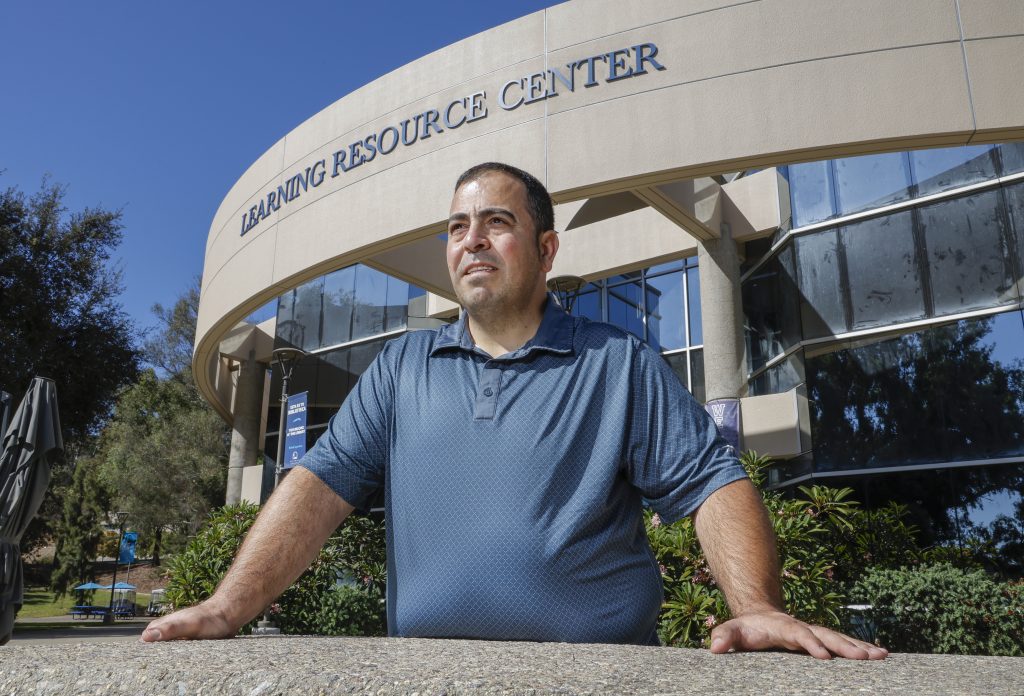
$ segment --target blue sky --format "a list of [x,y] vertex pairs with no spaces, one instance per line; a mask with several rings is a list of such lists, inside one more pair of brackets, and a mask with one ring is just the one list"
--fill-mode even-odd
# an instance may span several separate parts
[[262,152],[308,117],[365,83],[446,45],[550,5],[556,0],[519,0],[499,3],[456,1],[429,3],[402,1],[355,3],[323,0],[301,3],[250,1],[149,3],[115,0],[94,2],[41,0],[5,3],[0,31],[0,65],[4,65],[4,84],[0,94],[0,171],[0,188],[14,186],[27,193],[37,191],[44,175],[68,187],[66,202],[71,211],[90,206],[123,210],[124,240],[116,256],[126,286],[120,302],[141,329],[155,324],[150,308],[155,302],[171,305],[193,275],[201,273],[206,236],[216,208],[233,183]]

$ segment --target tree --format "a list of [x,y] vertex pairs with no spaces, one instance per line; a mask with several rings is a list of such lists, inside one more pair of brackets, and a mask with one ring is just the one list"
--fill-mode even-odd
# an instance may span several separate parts
[[[0,386],[18,397],[36,375],[53,378],[57,386],[61,423],[69,461],[89,447],[88,439],[108,416],[119,389],[137,378],[139,354],[134,346],[135,331],[116,298],[122,289],[120,275],[109,265],[111,254],[121,241],[121,212],[90,208],[70,214],[63,205],[65,188],[45,182],[31,198],[12,187],[0,192],[0,343],[5,357],[0,363]],[[26,553],[44,541],[62,515],[60,493],[71,484],[71,470],[67,465],[55,467],[49,493],[21,544]]]
[[154,311],[163,323],[163,329],[146,341],[146,359],[166,375],[162,379],[153,368],[145,370],[136,383],[124,391],[118,400],[113,419],[103,433],[102,480],[109,489],[116,507],[129,513],[130,524],[150,543],[155,563],[159,564],[164,530],[173,526],[191,527],[193,531],[213,508],[223,504],[229,438],[226,425],[202,399],[192,379],[190,360],[198,299],[197,281],[181,296],[170,310],[155,305]]
[[82,457],[76,463],[72,483],[64,496],[62,520],[56,528],[61,542],[55,558],[55,568],[51,578],[51,587],[59,595],[65,594],[70,587],[89,578],[92,563],[103,534],[103,522],[106,518],[109,496],[98,477],[99,461],[94,457]]

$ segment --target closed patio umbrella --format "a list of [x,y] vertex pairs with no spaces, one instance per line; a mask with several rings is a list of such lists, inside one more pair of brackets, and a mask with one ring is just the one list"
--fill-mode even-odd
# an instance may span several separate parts
[[18,408],[11,417],[3,438],[0,456],[0,646],[10,639],[15,617],[23,602],[23,581],[19,542],[41,503],[50,479],[51,464],[64,452],[57,406],[56,388],[52,380],[36,377]]

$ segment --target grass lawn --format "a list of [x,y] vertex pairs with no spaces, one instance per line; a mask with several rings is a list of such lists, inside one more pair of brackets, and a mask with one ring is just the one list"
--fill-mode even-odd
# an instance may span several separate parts
[[[72,592],[59,599],[55,599],[54,595],[49,589],[41,587],[27,587],[24,594],[24,603],[17,616],[18,619],[54,617],[67,615],[78,602],[79,593]],[[110,595],[109,591],[98,590],[93,593],[91,603],[95,605],[104,606],[109,605]],[[143,615],[150,599],[150,595],[145,593],[136,593],[136,604],[138,608],[138,615]]]

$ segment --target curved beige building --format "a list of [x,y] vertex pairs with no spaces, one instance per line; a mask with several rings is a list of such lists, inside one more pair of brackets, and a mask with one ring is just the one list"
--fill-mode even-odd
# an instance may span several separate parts
[[[844,160],[871,153],[901,153],[911,176],[927,167],[909,151],[1012,142],[1024,138],[1024,97],[1019,75],[1024,46],[1024,4],[1016,0],[678,0],[572,0],[445,47],[346,95],[290,132],[254,162],[229,191],[212,222],[206,252],[194,361],[199,388],[236,430],[235,468],[256,463],[255,430],[269,398],[261,383],[274,334],[239,323],[256,308],[316,277],[358,263],[424,289],[426,315],[444,318],[457,311],[445,268],[443,235],[454,181],[462,170],[487,159],[509,162],[537,175],[553,193],[562,246],[553,274],[596,280],[682,258],[698,257],[707,399],[749,397],[757,374],[824,340],[806,332],[760,366],[751,361],[746,291],[753,247],[770,255],[812,228],[878,214],[888,203],[847,214],[837,202],[832,217],[802,227],[794,215],[788,164]],[[807,397],[799,390],[760,396],[743,404],[744,435],[785,457],[808,452]],[[930,302],[903,329],[948,323],[975,310],[940,311]],[[846,307],[847,323],[827,335],[833,343],[865,335],[855,298]],[[1011,184],[1010,154],[992,155],[997,166],[979,187]],[[915,178],[910,195],[891,204],[909,210],[927,198]],[[843,167],[829,164],[830,190],[841,191]],[[1009,272],[1019,310],[1019,269],[1014,265]],[[1005,296],[990,306],[1006,309]]]

